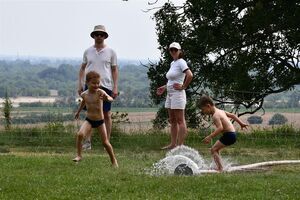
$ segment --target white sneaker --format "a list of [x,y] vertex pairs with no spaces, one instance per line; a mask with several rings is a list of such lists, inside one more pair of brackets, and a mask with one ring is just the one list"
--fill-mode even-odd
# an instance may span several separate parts
[[87,140],[86,139],[83,143],[82,148],[84,150],[91,150],[91,141]]

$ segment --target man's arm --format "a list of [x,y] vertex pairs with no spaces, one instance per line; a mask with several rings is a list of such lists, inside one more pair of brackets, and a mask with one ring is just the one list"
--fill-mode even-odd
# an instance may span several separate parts
[[247,127],[249,125],[246,124],[242,121],[234,114],[227,112],[225,112],[227,116],[228,117],[232,119],[237,122],[238,122],[242,129]]
[[79,71],[78,86],[78,93],[79,95],[83,92],[83,88],[84,89],[82,84],[84,79],[85,71],[85,69],[87,65],[87,63],[82,63],[82,64]]
[[113,85],[112,97],[114,98],[118,96],[118,69],[117,64],[116,66],[112,66],[112,76],[114,87]]

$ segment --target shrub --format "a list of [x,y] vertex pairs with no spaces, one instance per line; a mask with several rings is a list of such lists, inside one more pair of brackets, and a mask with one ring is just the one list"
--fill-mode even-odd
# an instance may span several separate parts
[[277,113],[275,114],[274,114],[272,118],[269,120],[269,125],[279,125],[284,124],[288,121],[286,117],[284,115]]
[[263,120],[261,116],[257,116],[256,115],[248,117],[248,119],[247,120],[249,124],[262,124]]

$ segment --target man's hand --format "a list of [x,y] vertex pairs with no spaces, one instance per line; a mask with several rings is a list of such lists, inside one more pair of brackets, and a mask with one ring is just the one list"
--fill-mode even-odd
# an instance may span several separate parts
[[83,88],[81,87],[79,87],[78,92],[77,90],[79,97],[83,91]]
[[74,117],[77,121],[79,118],[79,112],[76,112],[75,117]]
[[114,88],[112,92],[112,97],[115,98],[118,96],[118,89],[116,88]]
[[202,140],[205,144],[209,144],[210,143],[212,138],[211,137],[210,135],[206,137]]

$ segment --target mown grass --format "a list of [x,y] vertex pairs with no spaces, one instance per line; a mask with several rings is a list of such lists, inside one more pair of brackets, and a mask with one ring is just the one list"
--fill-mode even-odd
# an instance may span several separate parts
[[[78,164],[71,162],[75,152],[74,126],[65,127],[58,124],[54,126],[37,129],[19,129],[0,133],[0,199],[298,199],[300,186],[300,166],[279,166],[270,168],[266,171],[256,172],[230,173],[187,177],[169,176],[150,176],[145,173],[145,169],[149,169],[154,163],[163,158],[166,152],[158,149],[169,141],[168,135],[162,132],[149,132],[141,134],[126,135],[115,131],[112,141],[120,166],[118,170],[111,168],[108,157],[101,146],[98,137],[93,137],[93,150],[84,153],[84,160]],[[244,134],[239,134],[237,143],[221,152],[223,157],[230,160],[234,163],[243,164],[271,160],[300,159],[299,131],[289,127],[281,127],[273,130],[258,130],[252,133]],[[202,135],[192,131],[187,139],[186,144],[198,150],[210,162],[209,146],[201,143]]]

